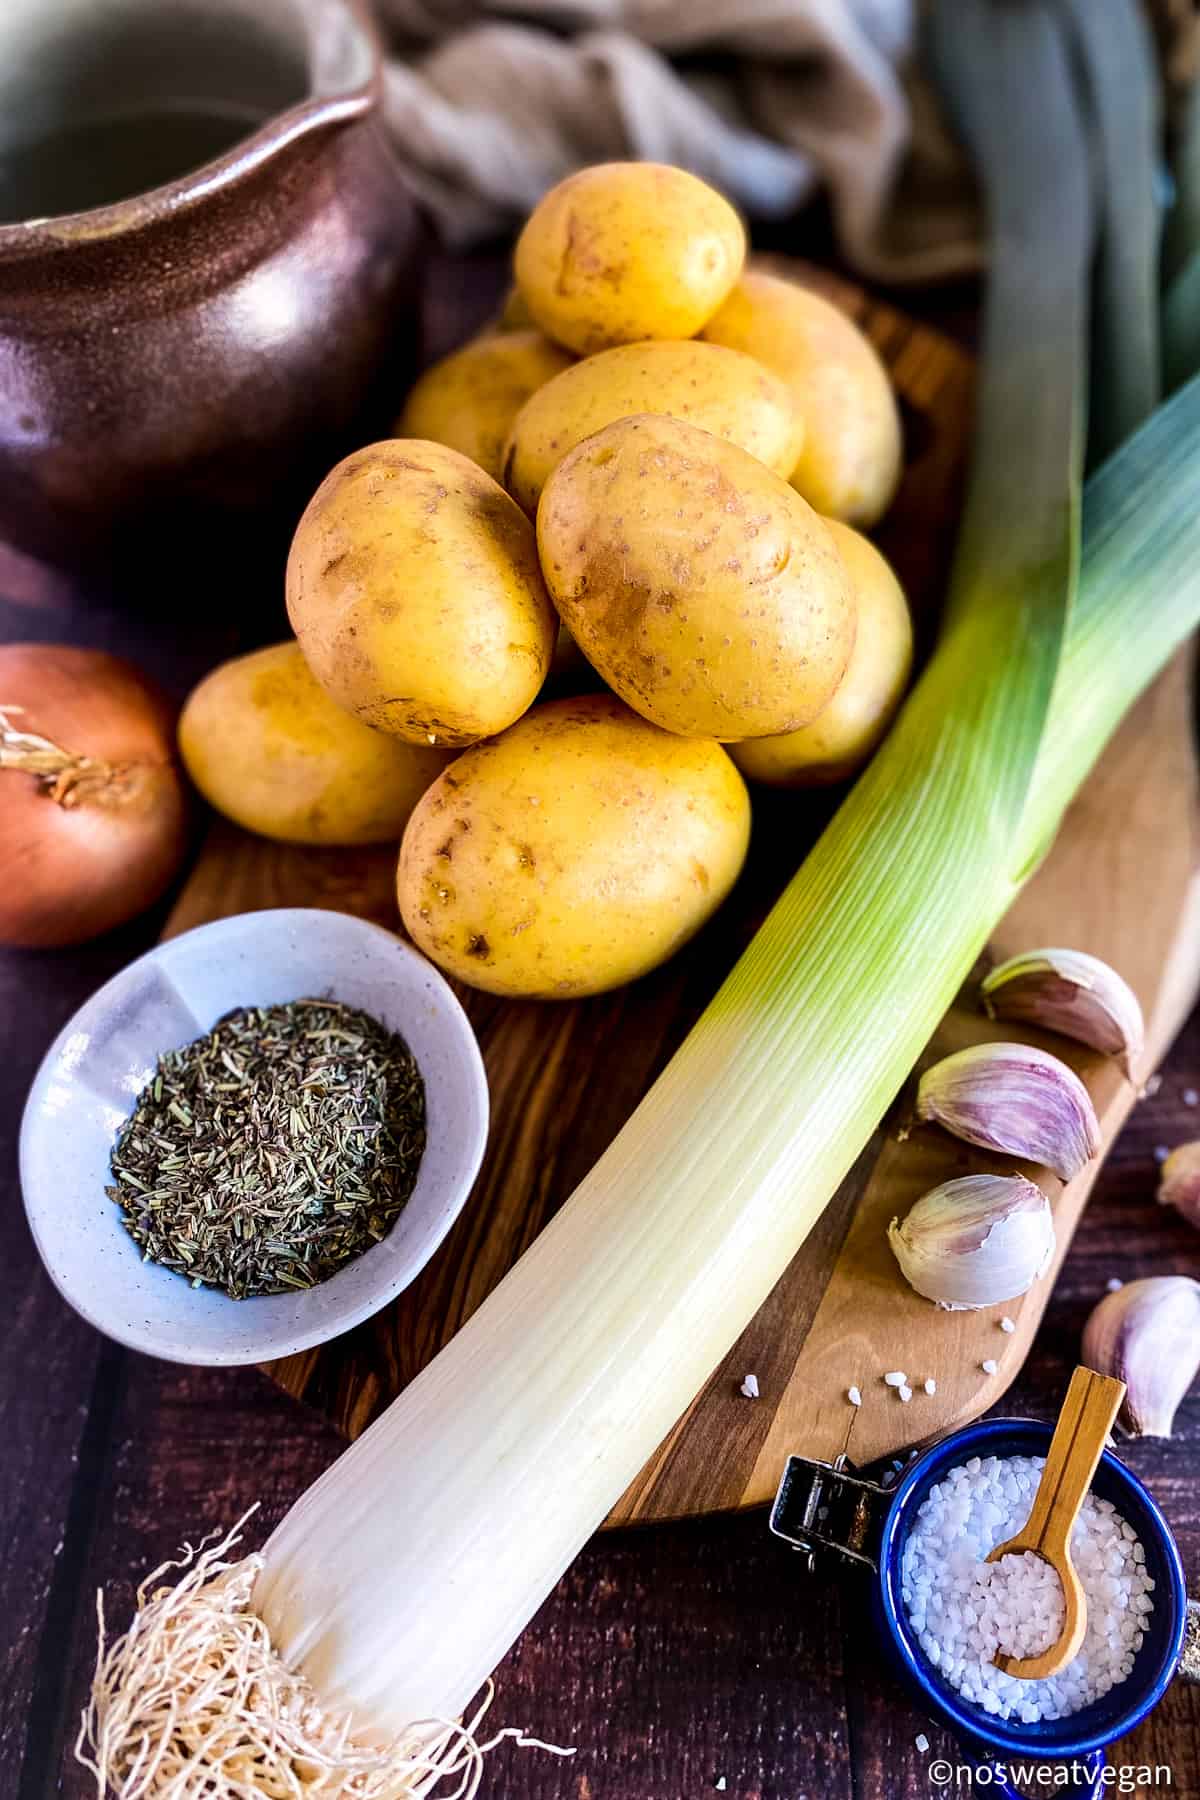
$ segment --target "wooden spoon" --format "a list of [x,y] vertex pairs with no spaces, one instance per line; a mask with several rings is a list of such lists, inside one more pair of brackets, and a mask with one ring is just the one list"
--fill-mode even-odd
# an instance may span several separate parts
[[1039,1485],[1027,1523],[1015,1536],[993,1548],[986,1561],[995,1562],[1010,1554],[1031,1552],[1053,1567],[1061,1581],[1065,1605],[1063,1628],[1056,1642],[1037,1655],[1019,1659],[998,1650],[992,1661],[1007,1675],[1026,1680],[1044,1679],[1057,1673],[1077,1655],[1087,1629],[1086,1596],[1071,1559],[1070,1540],[1076,1518],[1087,1492],[1126,1391],[1125,1383],[1081,1366],[1075,1369],[1051,1442]]

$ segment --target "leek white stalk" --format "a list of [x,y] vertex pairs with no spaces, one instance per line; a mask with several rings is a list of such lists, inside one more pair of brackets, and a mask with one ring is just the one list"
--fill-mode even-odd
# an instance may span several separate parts
[[[568,1204],[452,1342],[292,1510],[267,1543],[248,1604],[261,1637],[260,1708],[279,1691],[271,1656],[303,1674],[326,1715],[348,1715],[360,1741],[414,1743],[413,1720],[458,1717],[579,1548],[649,1457],[763,1300],[871,1134],[1123,711],[1200,617],[1200,389],[1190,389],[1109,467],[1116,523],[1097,517],[1077,615],[1070,614],[1076,559],[1078,436],[1091,239],[1086,156],[1059,32],[1044,8],[943,0],[939,10],[967,40],[949,50],[957,82],[976,81],[973,142],[986,170],[999,245],[985,335],[981,442],[943,642],[892,734],[672,1063]],[[199,1746],[227,1717],[207,1689],[188,1702],[188,1745],[206,1783],[171,1793],[240,1794]],[[106,1747],[119,1778],[140,1743],[167,1728],[160,1706]],[[264,1767],[277,1740],[267,1718],[240,1722]],[[424,1792],[413,1762],[390,1785],[347,1787],[349,1793]],[[132,1658],[107,1672],[123,1695],[143,1670]]]

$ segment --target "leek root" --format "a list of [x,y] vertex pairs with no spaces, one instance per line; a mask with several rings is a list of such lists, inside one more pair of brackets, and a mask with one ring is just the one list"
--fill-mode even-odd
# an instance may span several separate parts
[[307,1680],[285,1666],[274,1650],[266,1627],[251,1603],[264,1558],[259,1554],[235,1557],[245,1519],[235,1528],[160,1566],[139,1586],[135,1618],[126,1633],[107,1645],[102,1598],[98,1603],[99,1661],[76,1752],[95,1776],[101,1795],[112,1786],[128,1797],[218,1795],[240,1800],[411,1800],[454,1778],[441,1800],[468,1800],[478,1792],[486,1754],[504,1739],[561,1756],[575,1754],[508,1727],[481,1741],[480,1726],[492,1700],[491,1686],[465,1723],[433,1720],[413,1724],[392,1742],[370,1745],[354,1740],[349,1719],[325,1713]]

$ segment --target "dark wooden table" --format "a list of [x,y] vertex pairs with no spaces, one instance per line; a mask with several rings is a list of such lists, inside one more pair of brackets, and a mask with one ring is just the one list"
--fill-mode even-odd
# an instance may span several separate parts
[[[337,1435],[253,1371],[192,1371],[150,1361],[103,1341],[59,1300],[42,1271],[23,1221],[16,1172],[16,1138],[25,1091],[46,1044],[85,995],[155,937],[154,917],[92,948],[54,955],[0,953],[0,1647],[0,1800],[37,1800],[92,1791],[70,1752],[95,1650],[94,1590],[103,1585],[115,1620],[128,1613],[134,1582],[185,1540],[232,1521],[260,1501],[264,1532],[341,1449]],[[498,1672],[495,1718],[579,1749],[572,1762],[504,1748],[493,1759],[484,1792],[514,1800],[688,1800],[720,1790],[735,1800],[865,1800],[955,1792],[930,1781],[930,1764],[955,1748],[923,1720],[885,1671],[865,1624],[862,1589],[837,1569],[806,1576],[756,1515],[601,1536],[586,1549]],[[1158,1093],[1142,1102],[1099,1183],[1023,1378],[998,1409],[1051,1417],[1074,1363],[1084,1318],[1110,1277],[1200,1271],[1200,1238],[1155,1205],[1155,1147],[1200,1134],[1200,1114],[1183,1097],[1200,1084],[1200,1012],[1178,1041]],[[65,604],[0,603],[0,641],[41,638],[98,644],[130,653],[180,692],[222,650],[208,622],[128,620]],[[1200,1591],[1200,1392],[1183,1407],[1175,1440],[1129,1445],[1128,1462],[1152,1485],[1179,1537],[1193,1591]],[[1200,1690],[1177,1687],[1115,1761],[1170,1767],[1172,1793],[1200,1796]],[[441,269],[432,313],[442,343],[456,338],[485,313],[498,284],[497,263]],[[907,303],[941,320],[955,301]],[[932,1745],[924,1756],[914,1742],[923,1729]]]

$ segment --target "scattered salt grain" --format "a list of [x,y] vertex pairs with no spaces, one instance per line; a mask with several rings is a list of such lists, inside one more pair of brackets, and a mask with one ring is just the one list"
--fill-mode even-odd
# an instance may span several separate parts
[[744,1377],[739,1390],[742,1395],[749,1399],[758,1399],[760,1390],[756,1376],[752,1373],[748,1373]]
[[983,1372],[989,1376],[993,1376],[997,1373],[998,1365],[995,1359],[987,1358],[980,1365]]
[[855,1407],[862,1406],[862,1397],[860,1389],[855,1385],[848,1388],[847,1398],[850,1404]]
[[924,1382],[924,1390],[926,1394],[931,1396],[936,1394],[937,1388],[936,1380],[932,1377],[928,1377]]
[[907,1404],[913,1397],[913,1388],[907,1384],[903,1384],[896,1390],[900,1401]]
[[715,1790],[719,1792],[724,1792],[727,1788],[727,1782],[725,1776],[720,1776],[714,1783]]
[[928,1739],[924,1733],[918,1733],[915,1738],[915,1746],[921,1754],[926,1753],[930,1747]]
[[1004,1316],[998,1321],[1000,1330],[1008,1334],[1015,1332],[1016,1328],[1014,1320],[1008,1316]]
[[1106,1282],[1106,1292],[1113,1293],[1120,1291],[1124,1285],[1122,1278],[1113,1277]]
[[1164,1145],[1155,1146],[1154,1153],[1153,1152],[1156,1163],[1162,1164],[1166,1161],[1170,1153],[1168,1147]]
[[1195,1108],[1200,1102],[1200,1092],[1193,1088],[1188,1088],[1183,1091],[1182,1096],[1183,1104],[1190,1108]]
[[883,1379],[886,1385],[895,1388],[899,1388],[907,1384],[908,1378],[905,1372],[897,1370],[884,1374]]
[[1158,1093],[1162,1086],[1163,1078],[1161,1074],[1155,1073],[1149,1077],[1140,1091],[1139,1098],[1144,1099],[1151,1098]]
[[1003,1674],[991,1661],[998,1648],[1017,1656],[1037,1654],[1054,1640],[1062,1622],[1063,1604],[1060,1580],[1048,1565],[1029,1553],[988,1565],[986,1555],[1025,1524],[1045,1459],[976,1457],[940,1476],[929,1489],[906,1540],[900,1566],[903,1603],[924,1654],[942,1678],[985,1714],[1026,1724],[1075,1714],[1130,1676],[1154,1605],[1143,1544],[1109,1502],[1087,1495],[1072,1534],[1072,1557],[1088,1601],[1087,1631],[1082,1649],[1067,1667],[1049,1679],[1028,1682]]

